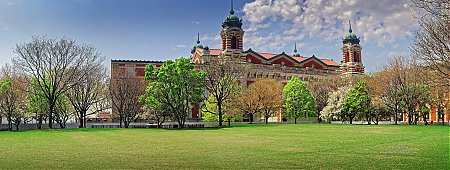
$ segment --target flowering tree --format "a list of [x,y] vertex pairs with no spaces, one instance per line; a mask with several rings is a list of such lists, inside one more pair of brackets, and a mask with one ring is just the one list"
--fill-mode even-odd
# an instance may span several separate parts
[[343,119],[344,116],[342,114],[343,102],[346,97],[351,89],[351,86],[346,86],[339,88],[335,91],[330,93],[330,95],[327,101],[327,105],[324,108],[320,113],[323,119],[327,121],[327,122],[331,122],[332,118],[334,117],[338,117],[342,119]]

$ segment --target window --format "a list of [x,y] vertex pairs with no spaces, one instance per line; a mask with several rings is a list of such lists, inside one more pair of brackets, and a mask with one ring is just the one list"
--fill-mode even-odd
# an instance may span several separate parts
[[135,74],[135,68],[132,66],[128,66],[127,69],[127,76],[134,76]]
[[236,36],[233,36],[231,39],[231,49],[237,49],[238,47],[238,38],[237,40]]

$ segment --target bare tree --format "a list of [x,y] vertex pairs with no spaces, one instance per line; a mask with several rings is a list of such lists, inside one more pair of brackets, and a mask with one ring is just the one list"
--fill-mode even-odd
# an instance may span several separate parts
[[442,125],[444,125],[445,116],[446,112],[448,114],[450,110],[450,102],[448,99],[448,94],[450,90],[450,86],[447,86],[448,82],[445,82],[450,80],[446,79],[443,79],[435,73],[436,71],[432,69],[426,68],[425,68],[421,70],[423,75],[426,79],[425,83],[430,87],[430,99],[429,103],[431,107],[435,107],[436,109],[436,113],[438,117],[438,122],[442,120]]
[[442,18],[450,18],[450,1],[446,0],[412,0],[412,6],[417,8],[418,10],[416,12],[419,16],[424,17],[431,15],[432,16]]
[[[415,33],[414,39],[411,48],[414,57],[434,70],[441,78],[450,79],[450,1],[446,0],[412,0],[414,8],[416,6],[416,16],[419,20],[419,31]],[[447,81],[447,86],[450,86],[450,85]]]
[[130,75],[126,76],[118,76],[111,79],[109,91],[112,103],[113,112],[119,116],[120,122],[120,128],[124,122],[125,128],[128,128],[129,124],[135,120],[140,113],[142,113],[142,107],[139,101],[140,96],[144,94],[145,88],[145,82],[143,79],[135,78]]
[[13,61],[14,65],[23,71],[28,77],[27,81],[41,91],[42,91],[48,104],[48,111],[49,128],[53,128],[53,118],[55,111],[55,105],[58,98],[60,96],[85,78],[84,66],[89,65],[85,63],[91,63],[92,56],[100,55],[94,47],[86,45],[78,45],[75,41],[64,38],[58,40],[44,37],[33,37],[32,41],[28,43],[16,45],[15,51],[18,55]]
[[85,71],[85,78],[80,82],[67,91],[67,95],[72,105],[76,112],[76,116],[78,120],[80,129],[86,127],[85,121],[86,115],[94,114],[100,111],[110,108],[108,104],[104,103],[108,101],[107,96],[108,92],[107,81],[108,81],[107,77],[106,68],[102,64],[103,58],[98,58],[100,57],[96,55],[90,57],[97,57],[92,59],[93,63],[88,63],[88,64],[83,71]]
[[[246,67],[245,67],[236,59],[232,58],[228,58],[224,56],[219,57],[221,58],[212,59],[200,67],[206,72],[206,76],[205,81],[206,81],[205,86],[209,93],[214,99],[214,103],[217,107],[216,112],[210,110],[206,110],[213,114],[218,114],[219,118],[219,126],[222,126],[224,110],[223,109],[225,102],[238,93],[239,93],[241,87],[237,81],[242,77]],[[207,99],[209,97],[204,97]]]

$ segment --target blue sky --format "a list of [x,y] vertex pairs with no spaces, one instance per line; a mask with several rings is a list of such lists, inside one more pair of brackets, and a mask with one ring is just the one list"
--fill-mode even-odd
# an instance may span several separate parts
[[[165,60],[189,55],[190,49],[195,44],[197,32],[200,32],[202,44],[215,48],[220,48],[220,38],[218,34],[221,28],[221,23],[228,14],[230,9],[230,0],[66,0],[62,1],[48,0],[1,0],[0,5],[0,64],[9,63],[14,56],[13,49],[16,44],[30,42],[32,35],[45,35],[51,38],[69,37],[79,42],[93,45],[106,56],[105,64],[109,65],[110,59]],[[300,54],[308,57],[314,55],[320,58],[325,58],[341,61],[341,39],[348,32],[348,20],[352,21],[353,31],[360,37],[363,48],[363,63],[368,71],[375,71],[390,58],[400,55],[407,56],[409,52],[409,46],[413,33],[417,27],[417,22],[412,16],[411,8],[407,2],[400,0],[359,1],[355,0],[315,1],[303,0],[235,0],[234,7],[238,16],[243,19],[245,33],[244,44],[245,49],[251,48],[256,51],[278,53],[284,51],[289,54],[293,51],[293,44],[297,41]]]

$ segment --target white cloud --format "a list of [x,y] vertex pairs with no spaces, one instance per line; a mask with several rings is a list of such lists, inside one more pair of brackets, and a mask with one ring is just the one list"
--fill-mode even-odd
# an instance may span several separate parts
[[198,21],[193,21],[190,23],[198,25],[201,23]]
[[[245,29],[246,31],[246,43],[250,46],[258,46],[262,49],[267,50],[274,50],[281,49],[285,44],[296,40],[299,41],[307,37],[312,38],[320,38],[327,42],[339,42],[343,36],[347,33],[348,27],[348,20],[352,20],[352,26],[354,33],[361,37],[362,42],[375,42],[379,46],[412,36],[412,32],[416,27],[416,21],[412,16],[411,6],[404,0],[379,0],[375,1],[347,0],[324,1],[318,0],[254,0],[256,1],[245,4],[243,8],[244,15],[244,19],[248,25]],[[267,33],[260,33],[270,29]]]
[[216,48],[214,49],[221,48],[221,39],[220,32],[219,32],[215,34],[204,34],[200,35],[200,40],[202,44],[203,45],[205,46],[206,45],[210,47],[211,48]]
[[187,46],[182,44],[177,45],[175,46],[177,49],[182,48],[187,48]]

